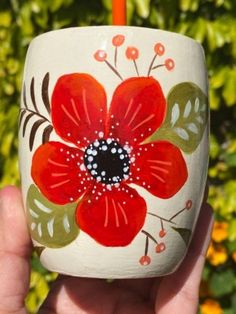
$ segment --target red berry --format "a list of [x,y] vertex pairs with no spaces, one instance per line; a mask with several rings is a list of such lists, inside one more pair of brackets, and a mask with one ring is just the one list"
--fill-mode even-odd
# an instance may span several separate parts
[[159,236],[159,237],[163,238],[166,234],[166,232],[163,228],[161,231],[160,229]]
[[161,43],[157,43],[154,47],[154,50],[157,55],[162,56],[165,52],[165,48]]
[[107,55],[106,51],[102,50],[97,50],[95,54],[94,53],[94,57],[97,61],[102,62],[106,60],[107,56]]
[[116,47],[122,46],[121,45],[124,43],[125,37],[124,35],[117,34],[119,35],[114,36],[112,40],[112,44]]
[[168,71],[172,70],[175,66],[175,64],[173,60],[174,59],[166,59],[165,62],[165,66]]
[[146,266],[150,264],[151,262],[151,258],[147,255],[145,255],[141,257],[139,261],[139,262],[142,266]]
[[156,253],[159,253],[163,252],[166,248],[165,244],[162,242],[158,244],[157,243],[156,249]]
[[191,209],[192,205],[192,201],[190,200],[187,201],[185,207],[186,205],[186,209],[189,209],[187,210]]
[[128,47],[126,50],[126,57],[129,59],[134,61],[135,60],[139,57],[139,50],[135,47]]

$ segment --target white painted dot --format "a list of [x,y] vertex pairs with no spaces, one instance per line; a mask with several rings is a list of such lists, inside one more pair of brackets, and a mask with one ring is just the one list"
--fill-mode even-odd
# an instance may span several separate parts
[[112,148],[111,151],[112,154],[115,154],[116,152],[116,148]]
[[149,185],[146,187],[150,189],[152,187]]
[[106,188],[111,191],[112,189],[111,185],[109,183],[108,185],[107,183]]
[[154,145],[155,144],[151,143],[151,147],[154,147]]
[[141,178],[138,176],[135,178],[138,180]]
[[91,173],[92,175],[96,175],[97,173],[97,171],[96,170],[92,170]]
[[80,144],[80,141],[78,139],[77,143]]
[[105,145],[103,145],[102,148],[103,151],[105,151],[109,148]]
[[135,158],[133,157],[129,160],[133,163],[135,160]]
[[87,137],[83,137],[84,140],[87,140]]
[[119,126],[119,122],[116,122],[116,125]]
[[118,181],[117,177],[114,176],[112,179],[113,182],[117,182]]
[[71,156],[73,160],[75,157],[72,153]]
[[88,159],[89,162],[92,162],[93,161],[93,157],[91,156],[89,156]]
[[72,203],[74,200],[74,198],[70,197],[69,201],[70,200]]
[[95,150],[93,150],[92,153],[93,156],[96,156],[97,155],[97,151]]
[[112,113],[111,118],[114,118],[114,115]]
[[91,170],[92,169],[92,165],[90,164],[87,165],[88,170]]
[[118,157],[122,160],[123,160],[125,156],[122,154]]
[[100,182],[102,179],[99,175],[96,179],[97,182]]
[[88,203],[91,203],[91,200],[88,200]]
[[88,155],[91,155],[92,153],[92,151],[93,150],[89,149],[86,151]]
[[117,188],[121,185],[119,183],[115,183],[115,187]]
[[137,171],[140,171],[140,168],[137,168]]
[[65,150],[62,148],[61,147],[60,152],[63,152]]
[[82,163],[80,166],[80,170],[83,171],[87,170],[86,169],[85,165]]
[[93,166],[94,169],[97,169],[98,165],[99,164],[94,163]]
[[131,193],[130,197],[133,198],[134,197]]
[[69,157],[68,159],[67,157],[66,161],[70,161]]
[[101,139],[104,135],[104,133],[103,132],[99,132],[98,135]]
[[118,150],[119,155],[120,154],[124,151],[120,148]]
[[125,205],[126,203],[126,201],[121,202]]
[[129,177],[129,176],[125,174],[124,177],[124,179],[128,179]]
[[105,170],[104,172],[103,170],[101,173],[102,176],[105,176],[106,174]]
[[69,138],[71,135],[71,133],[68,132],[67,135]]
[[98,140],[97,140],[92,144],[96,147],[98,147],[100,145]]
[[111,144],[112,140],[113,139],[109,138],[106,140],[107,144]]
[[68,151],[66,151],[66,154],[69,155],[71,153]]

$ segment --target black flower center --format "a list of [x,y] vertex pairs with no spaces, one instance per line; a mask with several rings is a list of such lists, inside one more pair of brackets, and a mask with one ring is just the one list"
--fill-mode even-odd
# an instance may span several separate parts
[[84,163],[91,175],[95,178],[97,182],[108,184],[115,184],[120,182],[124,179],[128,178],[130,167],[130,159],[126,149],[121,146],[118,142],[112,139],[108,138],[107,140],[103,139],[97,140],[89,145],[86,149],[84,155]]

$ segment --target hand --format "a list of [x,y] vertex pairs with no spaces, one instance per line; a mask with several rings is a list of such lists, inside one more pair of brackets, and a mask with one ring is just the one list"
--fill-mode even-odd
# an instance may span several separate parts
[[[180,267],[174,274],[161,278],[126,280],[116,280],[112,283],[108,283],[104,280],[79,278],[64,276],[59,276],[53,285],[49,294],[39,311],[40,314],[53,314],[57,313],[64,314],[135,314],[195,314],[197,310],[199,285],[204,264],[206,251],[210,240],[210,236],[213,219],[213,215],[210,206],[205,204],[202,208],[196,230],[187,255]],[[23,314],[27,313],[24,302],[29,286],[31,245],[22,204],[21,194],[16,187],[7,187],[0,191],[0,314]]]

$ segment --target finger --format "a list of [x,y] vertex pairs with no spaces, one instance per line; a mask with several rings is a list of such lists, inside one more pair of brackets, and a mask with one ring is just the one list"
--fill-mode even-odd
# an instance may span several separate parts
[[0,190],[0,313],[26,313],[24,309],[24,300],[28,290],[30,269],[29,263],[29,259],[31,251],[31,243],[27,228],[20,191],[15,187],[10,186]]
[[193,314],[197,312],[199,288],[202,273],[205,261],[206,252],[210,242],[212,226],[213,224],[213,213],[211,208],[208,204],[202,205],[202,207],[193,238],[186,257],[178,270],[174,274],[164,277],[159,288],[155,307],[156,313],[161,314],[177,313],[186,314]]

